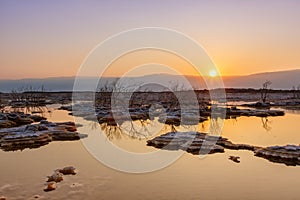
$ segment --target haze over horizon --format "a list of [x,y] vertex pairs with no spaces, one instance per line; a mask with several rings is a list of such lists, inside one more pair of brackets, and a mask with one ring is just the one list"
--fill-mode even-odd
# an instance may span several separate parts
[[[95,46],[110,36],[126,30],[141,27],[163,27],[181,32],[192,38],[202,46],[215,63],[222,76],[250,75],[261,72],[284,71],[288,69],[300,69],[300,64],[299,54],[300,50],[300,28],[299,24],[300,14],[300,1],[290,0],[284,1],[280,0],[266,1],[246,1],[230,0],[225,2],[220,0],[212,1],[149,1],[145,0],[141,1],[134,0],[130,1],[115,0],[111,1],[49,0],[5,1],[0,1],[0,67],[1,71],[0,79],[11,79],[61,77],[68,77],[75,76],[84,59]],[[164,52],[150,51],[135,52],[117,60],[106,73],[107,76],[122,76],[132,67],[151,62],[159,63],[172,68],[180,74],[195,75],[195,71],[188,63],[177,57]],[[151,70],[157,73],[169,73],[169,70],[162,70],[158,66],[158,70],[148,69],[137,71],[136,75],[150,74]]]
[[[225,88],[252,88],[256,89],[261,88],[263,82],[269,80],[272,82],[271,89],[279,89],[290,90],[293,86],[297,88],[300,86],[300,69],[296,70],[284,71],[277,72],[261,73],[244,76],[233,76],[223,77],[222,79]],[[154,83],[167,86],[171,88],[175,85],[184,86],[183,88],[190,88],[191,86],[195,89],[208,89],[203,77],[195,76],[185,76],[184,79],[182,75],[161,74],[154,74],[150,75],[133,77],[123,77],[121,80],[123,85],[127,85],[130,87],[138,85],[143,85],[149,83]],[[25,87],[31,87],[36,90],[39,90],[42,86],[47,91],[72,91],[75,77],[52,77],[54,78],[36,79],[3,80],[0,80],[0,92],[10,92],[13,90],[17,90]],[[102,77],[99,81],[99,77],[77,77],[83,86],[82,91],[90,91],[93,82],[99,82],[99,86],[114,82],[117,77]],[[157,87],[149,86],[149,90],[155,91]],[[216,77],[206,77],[206,81],[212,80]],[[190,83],[187,85],[185,81],[186,80]]]
[[[256,75],[260,75],[276,73],[297,72],[299,71],[300,73],[300,68],[298,69],[291,69],[275,71],[267,71],[255,73],[248,74],[242,75],[229,75],[221,76],[222,78],[241,77],[251,76]],[[0,80],[7,81],[5,80],[10,81],[28,80],[32,80],[55,79],[61,79],[76,78],[75,74],[74,76],[62,76],[44,77],[37,77],[39,78],[28,77],[12,79],[7,78],[1,79]],[[123,76],[125,77],[132,78],[150,76],[154,75],[154,76],[158,75],[162,75],[173,76],[171,75],[181,76],[177,74],[167,73],[155,73],[153,74],[144,74],[128,76]],[[122,78],[122,76],[103,76],[101,77],[108,78]],[[182,76],[189,76],[200,77],[203,75],[196,75],[182,74]],[[98,76],[84,76],[81,78],[95,78]],[[207,77],[211,77],[208,75],[204,76]]]

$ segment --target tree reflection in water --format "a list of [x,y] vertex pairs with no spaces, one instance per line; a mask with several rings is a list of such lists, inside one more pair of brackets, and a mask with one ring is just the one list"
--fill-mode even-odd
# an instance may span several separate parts
[[183,130],[184,131],[195,131],[197,130],[196,126],[186,125],[178,126],[170,124],[163,124],[161,123],[156,119],[152,120],[142,120],[126,121],[121,124],[116,123],[118,124],[101,123],[89,121],[89,126],[92,130],[96,130],[100,125],[101,130],[106,136],[109,140],[117,140],[121,139],[125,137],[132,139],[136,139],[140,140],[144,139],[148,139],[156,136],[162,134],[169,132],[175,132]]
[[224,119],[217,117],[211,117],[210,120],[209,135],[216,136],[220,136],[221,132],[221,131],[223,127],[224,122],[223,121]]
[[120,139],[122,139],[122,137],[127,137],[133,139],[139,139],[139,140],[148,138],[152,135],[150,131],[152,127],[155,127],[155,123],[151,123],[150,120],[136,120],[134,121],[125,121],[121,124],[118,123],[114,124],[106,123],[90,122],[89,126],[92,130],[96,130],[99,125],[101,129],[106,136],[109,140]]
[[108,125],[107,123],[103,123],[101,124],[100,125],[101,129],[106,135],[106,137],[110,140],[117,139],[121,139],[123,134],[124,134],[121,128],[119,127],[121,126],[115,125],[117,126]]
[[33,105],[30,105],[26,106],[4,106],[1,110],[1,112],[10,112],[17,113],[19,112],[27,114],[38,114],[42,116],[45,116],[45,113],[50,113],[50,117],[52,112],[51,109],[46,106]]
[[[198,125],[199,127],[198,129],[197,126],[185,125],[178,126],[170,124],[162,124],[156,120],[144,120],[126,121],[121,124],[117,124],[113,125],[106,123],[90,122],[89,127],[94,131],[100,124],[100,128],[109,140],[119,140],[123,137],[134,139],[139,139],[139,140],[151,138],[158,134],[163,134],[168,132],[189,131],[200,131],[200,130],[204,131],[209,129],[209,135],[219,136],[218,134],[223,124],[220,118],[210,118],[209,123],[200,122]],[[272,127],[271,126],[271,121],[266,117],[261,119],[262,127],[267,131],[271,131]],[[153,135],[153,127],[161,126],[159,125],[163,125],[161,129]],[[235,118],[232,120],[234,123],[238,123],[238,118]]]
[[270,120],[266,117],[262,117],[264,118],[261,118],[262,126],[267,132],[271,131],[272,127],[271,126],[271,121],[268,121]]

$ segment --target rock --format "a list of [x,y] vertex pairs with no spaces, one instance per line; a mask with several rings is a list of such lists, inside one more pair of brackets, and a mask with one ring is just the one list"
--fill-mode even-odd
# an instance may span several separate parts
[[75,175],[76,173],[75,169],[76,170],[73,166],[70,166],[66,167],[62,168],[64,169],[59,169],[55,170],[53,174],[51,176],[47,176],[48,180],[47,179],[46,187],[44,189],[45,192],[51,191],[56,189],[56,183],[63,181],[63,175]]
[[270,116],[269,113],[263,112],[257,112],[255,115],[258,117],[266,117]]
[[157,137],[151,140],[147,140],[147,145],[156,147],[157,148],[162,148],[168,150],[177,150],[181,149],[193,154],[202,154],[224,152],[224,147],[215,142],[219,139],[219,137],[209,136],[206,134],[198,132],[170,132],[163,135]]
[[255,156],[261,157],[266,159],[272,162],[279,163],[283,163],[287,165],[288,166],[293,166],[300,165],[300,146],[294,145],[287,145],[285,146],[272,146],[264,148],[259,148],[255,150]]
[[64,175],[75,175],[76,173],[76,168],[72,167],[74,166],[68,166],[70,167],[65,167],[62,169],[55,170],[58,171],[60,173],[62,173]]
[[[296,145],[277,146],[263,147],[254,146],[246,144],[235,144],[230,141],[226,138],[214,136],[210,136],[204,133],[196,132],[170,132],[159,136],[147,141],[147,145],[166,150],[183,150],[193,154],[204,154],[221,153],[225,151],[225,149],[240,150],[246,150],[253,151],[255,156],[261,157],[266,159],[272,162],[285,164],[289,166],[293,166],[300,165],[300,146]],[[238,156],[230,156],[229,159],[237,163],[241,162],[240,161]]]
[[244,144],[235,144],[230,141],[226,138],[215,136],[211,136],[205,133],[195,132],[170,132],[165,134],[164,134],[153,139],[147,141],[147,145],[166,150],[177,150],[181,149],[193,154],[205,154],[220,153],[225,152],[225,149],[242,150],[248,150],[253,151],[260,147]]
[[56,182],[60,182],[63,181],[63,174],[57,171],[55,171],[51,176],[47,176],[48,179],[47,182],[54,182],[52,181]]
[[14,122],[18,123],[16,124],[19,125],[23,125],[30,124],[34,122],[34,120],[30,118],[20,118]]
[[257,108],[270,108],[271,106],[271,104],[269,103],[259,102],[255,102],[257,103],[249,104],[243,104],[242,106],[252,107]]
[[8,120],[15,121],[19,120],[21,118],[20,115],[21,114],[23,113],[16,114],[18,113],[7,113],[9,114],[6,113]]
[[42,120],[41,119],[40,124],[47,124],[52,123],[47,121],[48,120]]
[[[133,121],[138,120],[145,120],[149,119],[149,117],[148,113],[145,113],[140,111],[138,112],[134,112],[130,113],[130,116]],[[123,119],[123,116],[119,116],[119,118]]]
[[33,115],[25,114],[21,112],[17,112],[15,113],[2,113],[0,116],[0,128],[8,128],[20,126],[30,124],[34,122],[38,122],[46,118],[43,117],[38,115]]
[[117,126],[117,124],[114,117],[112,113],[109,113],[104,115],[100,116],[102,115],[98,116],[100,115],[97,116],[98,120],[98,121],[100,124],[103,123],[107,123],[109,125],[113,126]]
[[1,114],[0,112],[0,120],[8,120],[8,118],[5,114]]
[[33,120],[35,121],[33,122],[40,122],[42,120],[46,120],[46,118],[39,115],[32,115],[29,117]]
[[271,116],[284,116],[285,115],[284,111],[275,110],[271,110],[267,113]]
[[6,128],[15,127],[17,124],[14,122],[10,120],[0,120],[0,128]]
[[0,200],[7,200],[5,196],[0,196]]
[[72,106],[70,105],[66,106],[62,106],[58,109],[60,110],[63,110],[72,111]]
[[240,157],[238,156],[229,156],[229,159],[233,161],[233,162],[240,163],[240,159],[239,161]]
[[236,106],[233,106],[229,109],[234,110],[238,110]]
[[74,125],[68,125],[64,126],[65,129],[70,132],[76,132],[77,130],[76,126]]
[[39,195],[35,195],[34,194],[33,198],[37,199],[42,197]]
[[72,188],[82,187],[83,185],[79,183],[73,183],[69,186]]
[[172,125],[179,126],[181,122],[181,118],[178,116],[172,115],[170,116],[160,116],[158,120],[159,122],[164,123],[170,125]]
[[56,141],[65,141],[78,140],[80,139],[80,135],[76,132],[70,132],[62,130],[63,131],[57,130],[52,130],[49,134],[55,142]]
[[284,111],[276,110],[258,110],[242,109],[234,108],[236,109],[231,109],[226,112],[227,116],[232,116],[236,117],[243,116],[252,116],[261,117],[278,116],[284,116]]
[[45,192],[47,192],[55,190],[57,187],[55,182],[49,182],[51,183],[46,183],[46,187],[44,189]]
[[28,133],[24,132],[26,133],[18,133],[14,135],[9,135],[5,136],[2,138],[0,148],[5,151],[9,151],[22,150],[26,148],[38,148],[42,146],[47,144],[52,141],[52,138],[46,133]]
[[185,147],[182,149],[186,148],[186,151],[190,153],[198,155],[203,154],[223,153],[224,151],[224,147],[221,146],[204,140],[202,139],[194,139],[192,143],[187,145],[188,146],[183,145],[180,147]]
[[27,132],[32,131],[32,132],[43,131],[48,130],[48,127],[44,125],[34,124],[36,125],[27,125],[25,129],[25,131],[29,131]]
[[0,148],[6,151],[22,150],[26,148],[37,148],[41,146],[45,145],[52,141],[65,141],[78,140],[87,136],[76,132],[76,127],[74,122],[64,122],[56,123],[48,122],[43,120],[38,124],[32,124],[19,127],[0,129]]

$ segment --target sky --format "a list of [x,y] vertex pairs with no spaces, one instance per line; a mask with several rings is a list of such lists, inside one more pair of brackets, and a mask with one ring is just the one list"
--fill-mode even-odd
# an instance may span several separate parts
[[[276,71],[300,68],[300,11],[300,0],[254,0],[250,1],[244,0],[180,0],[113,0],[109,1],[89,0],[0,0],[0,79],[40,78],[73,76],[77,74],[78,69],[93,48],[101,42],[113,35],[129,29],[144,27],[163,27],[178,31],[192,38],[202,46],[215,63],[221,75],[225,76],[234,75],[243,75],[269,71]],[[143,51],[115,61],[106,76],[118,76],[123,74],[129,69],[125,66],[132,66],[146,62],[161,63],[165,65],[169,65],[182,74],[194,74],[192,67],[186,62],[164,52]],[[142,74],[144,70],[138,70],[137,75]]]

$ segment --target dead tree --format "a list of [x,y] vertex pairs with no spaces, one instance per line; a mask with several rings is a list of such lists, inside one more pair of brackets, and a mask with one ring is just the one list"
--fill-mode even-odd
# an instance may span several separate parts
[[98,105],[104,107],[110,107],[111,99],[112,91],[113,93],[115,86],[116,88],[116,84],[119,79],[116,79],[111,81],[107,81],[103,83],[102,83],[98,86],[96,94],[97,94],[96,99],[96,105]]
[[260,91],[261,91],[261,101],[264,103],[266,103],[268,96],[269,98],[269,94],[268,92],[270,87],[272,83],[272,82],[268,80],[266,81],[262,84],[262,87]]

